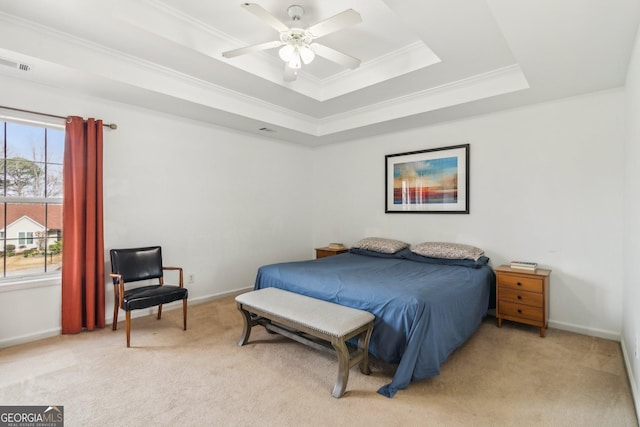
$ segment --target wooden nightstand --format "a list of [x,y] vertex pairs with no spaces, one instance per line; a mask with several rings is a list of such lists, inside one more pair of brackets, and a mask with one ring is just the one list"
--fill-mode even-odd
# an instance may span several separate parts
[[316,254],[316,258],[318,259],[330,256],[332,256],[348,252],[348,248],[344,247],[340,248],[322,247],[320,248],[315,248]]
[[549,308],[549,277],[552,270],[538,269],[531,271],[512,268],[506,264],[496,268],[496,309],[497,325],[501,328],[503,319],[532,325],[540,328],[540,336],[544,337],[548,322]]

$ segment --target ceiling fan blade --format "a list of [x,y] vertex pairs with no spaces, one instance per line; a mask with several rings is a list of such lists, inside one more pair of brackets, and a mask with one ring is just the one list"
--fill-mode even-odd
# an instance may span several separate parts
[[284,81],[289,82],[297,80],[297,71],[285,64],[283,77]]
[[243,8],[262,20],[277,31],[279,32],[288,31],[289,27],[283,23],[278,19],[272,15],[263,8],[257,4],[253,3],[243,3],[242,6]]
[[342,29],[349,26],[362,22],[360,14],[352,9],[348,9],[336,15],[309,27],[307,30],[311,33],[313,38],[318,38],[328,34]]
[[360,65],[361,61],[358,59],[321,44],[317,43],[312,43],[310,47],[317,55],[327,59],[338,64],[351,69],[355,69]]
[[222,53],[222,56],[226,58],[231,58],[245,54],[257,52],[270,49],[279,47],[283,45],[283,42],[279,41],[273,41],[241,48],[228,51]]

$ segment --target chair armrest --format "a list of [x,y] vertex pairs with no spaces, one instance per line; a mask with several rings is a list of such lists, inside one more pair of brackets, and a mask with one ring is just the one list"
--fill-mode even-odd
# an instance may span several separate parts
[[165,270],[171,270],[178,271],[179,273],[179,287],[183,288],[183,268],[179,267],[171,266],[163,266],[162,269]]
[[124,281],[121,274],[110,273],[109,276],[110,277],[117,280],[118,284],[114,283],[114,287],[118,286],[118,291],[119,307],[122,307],[122,304],[124,296]]

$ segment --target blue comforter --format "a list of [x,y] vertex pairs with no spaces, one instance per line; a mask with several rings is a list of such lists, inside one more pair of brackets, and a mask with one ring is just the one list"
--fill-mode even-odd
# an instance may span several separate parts
[[369,349],[371,354],[383,361],[397,366],[392,382],[378,389],[379,394],[391,397],[399,390],[407,387],[411,381],[439,375],[440,366],[454,350],[462,344],[476,331],[487,311],[491,287],[495,284],[495,275],[487,264],[477,268],[416,262],[408,259],[383,258],[347,253],[315,260],[284,263],[263,266],[258,270],[255,289],[274,287],[368,311],[376,316]]

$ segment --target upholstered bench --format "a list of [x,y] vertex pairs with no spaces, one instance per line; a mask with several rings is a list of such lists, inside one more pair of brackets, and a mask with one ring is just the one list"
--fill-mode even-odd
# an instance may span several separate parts
[[[244,332],[237,346],[242,346],[248,342],[252,326],[262,325],[269,331],[278,333],[302,343],[323,350],[327,348],[327,343],[331,344],[338,356],[338,375],[332,394],[337,399],[345,393],[350,368],[359,363],[360,371],[368,376],[370,372],[368,358],[368,347],[373,327],[374,315],[365,311],[305,296],[275,288],[264,288],[236,296],[237,306],[244,318]],[[357,349],[351,355],[346,342],[357,335],[358,339]]]

